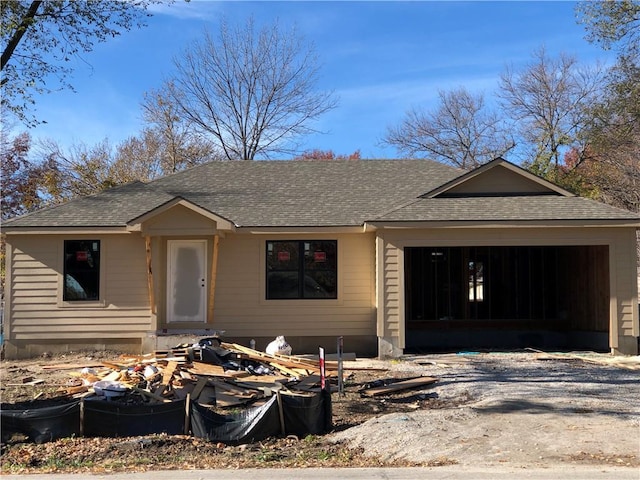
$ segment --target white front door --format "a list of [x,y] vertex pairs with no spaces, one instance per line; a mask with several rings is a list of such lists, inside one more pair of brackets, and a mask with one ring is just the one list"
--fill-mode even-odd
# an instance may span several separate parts
[[167,279],[167,322],[206,322],[207,308],[207,279],[206,268],[207,240],[168,240]]

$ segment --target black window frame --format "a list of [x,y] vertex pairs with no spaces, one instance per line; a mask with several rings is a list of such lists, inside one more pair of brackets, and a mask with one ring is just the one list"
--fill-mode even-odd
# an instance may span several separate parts
[[64,239],[63,244],[63,254],[64,258],[62,284],[62,302],[96,302],[100,300],[101,278],[101,265],[100,261],[101,251],[101,241],[97,239]]
[[[265,300],[336,300],[338,296],[338,241],[333,239],[325,240],[313,239],[309,240],[266,240],[265,245],[266,258],[265,263]],[[272,282],[277,273],[281,282],[289,275],[289,294],[283,293],[284,288],[276,288]],[[296,249],[277,248],[278,245],[284,246],[286,243],[290,247],[296,245]],[[311,248],[314,244],[326,247],[321,249]],[[279,262],[289,264],[277,269]],[[309,245],[308,251],[305,244]],[[279,260],[278,255],[283,255]],[[324,264],[327,268],[321,268]]]

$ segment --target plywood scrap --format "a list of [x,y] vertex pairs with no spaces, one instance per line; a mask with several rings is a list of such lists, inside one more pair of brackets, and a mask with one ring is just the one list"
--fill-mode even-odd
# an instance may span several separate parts
[[214,380],[212,382],[215,388],[215,397],[217,406],[225,406],[225,407],[245,404],[263,396],[262,391],[245,388],[222,381]]
[[240,398],[225,391],[216,389],[215,396],[215,402],[216,406],[223,407],[230,407],[242,405],[246,404],[250,399]]
[[185,370],[191,374],[200,375],[216,376],[227,377],[232,375],[227,374],[222,366],[207,364],[208,363],[198,362],[194,361],[190,367]]
[[220,380],[212,380],[211,382],[216,389],[216,391],[220,390],[225,391],[238,396],[246,397],[250,398],[254,397],[259,393],[257,390],[240,386],[234,383],[228,383],[224,381]]
[[256,389],[260,389],[264,387],[274,388],[288,384],[291,380],[288,376],[277,376],[265,375],[263,376],[251,376],[244,378],[235,380],[235,384],[242,387],[252,388]]
[[382,386],[365,389],[362,393],[368,396],[372,396],[383,395],[389,393],[421,387],[433,384],[439,380],[433,377],[428,377],[417,377],[397,382]]

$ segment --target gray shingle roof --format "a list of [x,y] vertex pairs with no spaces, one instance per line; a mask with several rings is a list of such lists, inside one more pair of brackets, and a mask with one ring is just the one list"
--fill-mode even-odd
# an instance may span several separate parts
[[46,208],[5,222],[4,227],[104,227],[125,226],[129,219],[140,215],[170,200],[171,196],[161,191],[148,189],[146,184],[138,181],[110,189],[91,196],[76,198],[66,203]]
[[305,226],[357,226],[369,221],[507,220],[524,219],[552,220],[587,219],[623,219],[638,220],[638,215],[589,200],[557,196],[549,197],[436,198],[417,199],[423,194],[461,175],[463,171],[428,160],[333,160],[329,161],[258,161],[212,162],[144,184],[137,182],[26,215],[5,223],[5,227],[108,227],[121,226],[177,197],[181,197],[240,226],[262,227]]
[[569,197],[553,195],[537,196],[474,197],[454,198],[435,198],[421,199],[380,216],[375,220],[388,222],[407,221],[422,221],[426,222],[439,221],[506,221],[601,220],[638,220],[640,215],[581,197]]

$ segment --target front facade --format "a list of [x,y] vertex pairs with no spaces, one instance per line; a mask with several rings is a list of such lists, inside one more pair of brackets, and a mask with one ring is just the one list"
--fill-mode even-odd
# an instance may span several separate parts
[[10,358],[36,355],[45,351],[102,348],[147,352],[221,333],[224,340],[247,344],[254,338],[260,350],[277,335],[285,335],[295,353],[313,353],[320,344],[331,351],[342,336],[346,350],[365,355],[396,356],[406,351],[469,348],[569,348],[604,350],[637,355],[639,330],[634,230],[640,225],[638,215],[574,196],[500,159],[468,173],[427,161],[236,162],[211,163],[146,184],[135,183],[12,220],[3,226],[7,249],[5,316],[5,355]]

